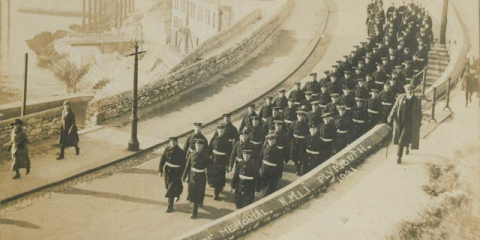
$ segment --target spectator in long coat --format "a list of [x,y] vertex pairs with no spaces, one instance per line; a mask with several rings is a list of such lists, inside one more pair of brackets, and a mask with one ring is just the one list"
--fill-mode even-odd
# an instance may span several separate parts
[[80,151],[78,146],[79,140],[75,119],[75,115],[72,109],[69,101],[65,101],[63,105],[64,107],[61,118],[61,122],[60,135],[58,143],[61,148],[60,156],[56,159],[59,160],[64,159],[64,152],[66,147],[75,147],[76,155],[78,155]]
[[13,125],[14,127],[11,134],[11,140],[9,148],[11,152],[12,156],[12,171],[15,171],[16,173],[13,179],[17,179],[20,178],[19,168],[26,168],[26,174],[28,175],[30,171],[30,159],[28,154],[28,150],[27,146],[28,140],[27,134],[23,130],[23,122],[19,119],[15,119]]
[[406,154],[409,155],[409,146],[412,149],[419,149],[420,129],[422,117],[422,106],[421,99],[415,96],[414,95],[414,86],[408,83],[405,87],[406,93],[399,95],[390,113],[388,120],[390,122],[394,121],[393,136],[394,144],[398,145],[397,157],[398,155],[397,163],[401,165],[404,147],[406,149]]
[[468,104],[468,103],[472,101],[472,95],[479,90],[478,81],[478,75],[475,74],[471,68],[469,63],[467,60],[467,65],[465,69],[465,72],[462,78],[462,86],[461,84],[462,90],[466,91],[465,92],[465,105],[467,108]]
[[178,146],[178,142],[176,137],[170,137],[169,146],[166,147],[162,155],[159,166],[159,174],[162,178],[164,171],[166,176],[164,176],[166,192],[165,197],[168,198],[168,204],[166,212],[173,212],[174,198],[177,198],[177,202],[178,201],[183,190],[182,177],[186,161],[185,158],[185,152]]

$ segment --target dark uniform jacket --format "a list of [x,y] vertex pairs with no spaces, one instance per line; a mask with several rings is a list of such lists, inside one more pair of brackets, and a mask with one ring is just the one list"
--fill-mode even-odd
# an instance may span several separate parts
[[331,81],[332,82],[327,83],[327,89],[329,94],[334,93],[342,94],[342,89],[343,81],[339,79],[338,78],[335,82]]
[[352,118],[352,125],[353,125],[351,137],[351,142],[355,141],[355,140],[361,136],[366,132],[368,124],[368,118],[366,106],[364,103],[361,107],[357,107],[353,109]]
[[381,100],[377,95],[375,98],[371,97],[367,100],[366,105],[367,103],[367,108],[369,124],[369,128],[371,128],[378,124],[382,122],[382,105]]
[[308,114],[307,117],[308,121],[308,125],[310,125],[315,124],[313,125],[317,126],[323,121],[321,116],[321,112],[318,110],[314,112],[313,111]]
[[302,160],[302,166],[303,174],[307,173],[316,167],[321,163],[321,141],[318,133],[314,135],[309,135],[306,137],[305,144],[302,149],[303,153]]
[[165,172],[164,178],[165,182],[165,186],[167,190],[165,197],[169,198],[172,197],[179,197],[182,192],[183,188],[182,181],[181,183],[182,176],[186,162],[185,156],[185,152],[178,146],[171,147],[169,146],[164,149],[159,165],[159,172],[161,173]]
[[208,172],[208,182],[211,187],[217,188],[225,186],[225,174],[229,159],[232,148],[232,144],[228,139],[226,133],[220,137],[218,134],[215,134],[210,142],[211,162],[208,167],[207,174]]
[[296,162],[300,161],[303,153],[302,151],[303,145],[305,141],[305,137],[309,134],[308,123],[306,119],[301,120],[303,121],[297,120],[290,127],[288,135],[291,140],[291,148],[290,157]]
[[[247,149],[253,150],[253,147],[251,142],[246,137],[245,142],[240,141],[236,142],[233,148],[232,152],[230,156],[229,167],[232,168],[236,162],[243,160],[242,150]],[[254,160],[256,159],[255,156],[252,156],[253,161]]]
[[292,105],[292,107],[286,107],[282,114],[283,116],[284,121],[288,124],[292,124],[293,122],[293,121],[297,120],[296,107]]
[[352,125],[352,121],[350,117],[345,114],[342,116],[338,115],[334,117],[333,122],[335,126],[336,130],[336,138],[334,142],[334,147],[335,153],[339,152],[340,151],[348,145],[349,141],[349,131]]
[[225,136],[226,134],[228,140],[230,141],[232,147],[234,143],[235,142],[239,140],[239,134],[237,128],[230,122],[226,124],[225,132]]
[[187,198],[190,202],[197,203],[203,206],[204,195],[205,197],[206,177],[205,170],[210,161],[208,148],[204,148],[201,152],[194,151],[188,156],[187,161],[183,175],[183,179],[188,179],[188,194]]
[[272,110],[274,106],[273,104],[270,105],[264,104],[261,108],[259,115],[262,120],[262,121],[266,121],[271,115],[272,117]]
[[335,125],[333,121],[331,121],[327,124],[323,124],[319,131],[319,135],[321,142],[320,148],[321,152],[322,162],[327,160],[327,159],[331,157],[333,150],[333,144],[335,140],[336,136],[336,130]]
[[394,104],[396,99],[395,97],[395,93],[392,91],[391,90],[387,91],[383,90],[379,95],[378,97],[380,100],[380,104],[382,105],[381,112],[382,117],[381,118],[383,123],[387,123],[387,119]]
[[258,179],[259,172],[258,170],[259,168],[256,162],[252,160],[249,161],[239,160],[235,166],[235,167],[232,179],[231,186],[235,191],[234,201],[237,208],[238,209],[245,207],[254,202],[255,194],[256,182]]
[[274,106],[279,107],[282,112],[287,106],[288,108],[288,99],[284,96],[278,96],[274,101]]
[[320,84],[317,80],[314,80],[306,82],[302,90],[305,92],[306,91],[310,91],[314,93],[319,93],[320,91]]
[[252,121],[251,117],[256,116],[258,115],[255,112],[251,113],[247,111],[248,112],[245,112],[241,122],[240,126],[238,130],[240,132],[242,132],[244,128],[249,129],[251,129],[252,125]]
[[303,91],[301,90],[295,89],[291,91],[289,95],[290,96],[288,97],[293,99],[293,102],[297,102],[298,103],[304,99],[305,99],[305,95]]
[[187,137],[187,139],[184,144],[183,149],[185,151],[187,159],[190,152],[195,151],[195,145],[194,143],[195,139],[200,139],[204,140],[205,143],[208,144],[208,141],[206,137],[201,133],[197,134],[193,133]]

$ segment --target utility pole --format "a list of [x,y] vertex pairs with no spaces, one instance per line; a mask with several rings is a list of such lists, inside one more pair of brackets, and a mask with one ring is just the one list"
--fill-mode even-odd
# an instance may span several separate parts
[[141,54],[145,53],[147,51],[143,51],[139,52],[138,50],[139,48],[138,41],[135,40],[135,52],[125,56],[129,57],[130,56],[134,56],[134,71],[133,94],[132,112],[131,121],[132,125],[131,134],[131,138],[128,145],[128,150],[130,151],[134,151],[134,152],[139,150],[139,142],[137,136],[137,126],[138,118],[137,114],[138,100],[138,55]]
[[89,32],[92,32],[93,31],[92,24],[92,1],[94,0],[88,0],[88,18]]
[[82,11],[83,9],[82,16],[82,31],[85,32],[86,30],[86,0],[83,0],[82,3]]
[[446,36],[447,20],[448,20],[447,16],[448,12],[448,8],[449,0],[444,0],[443,6],[442,17],[441,25],[440,42],[442,44],[446,44]]
[[21,115],[22,117],[26,115],[26,109],[27,91],[27,85],[28,67],[28,53],[26,53],[25,56],[25,70],[24,81],[23,102],[21,111]]

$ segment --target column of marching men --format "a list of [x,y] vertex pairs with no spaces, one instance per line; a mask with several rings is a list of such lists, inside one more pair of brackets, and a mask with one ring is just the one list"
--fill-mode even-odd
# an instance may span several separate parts
[[160,176],[165,174],[166,195],[168,202],[167,212],[173,211],[174,199],[178,201],[183,189],[182,180],[188,184],[188,193],[187,200],[194,204],[191,218],[197,218],[198,208],[203,206],[206,184],[214,189],[213,200],[220,200],[220,193],[224,190],[226,173],[232,171],[231,188],[235,190],[234,201],[237,208],[241,208],[254,202],[255,192],[260,192],[260,198],[264,197],[276,191],[278,182],[282,177],[283,167],[291,161],[295,164],[297,175],[302,175],[317,167],[379,123],[386,123],[397,96],[405,92],[404,87],[409,88],[420,84],[413,76],[423,69],[428,59],[428,50],[432,42],[431,19],[425,10],[413,2],[396,8],[393,4],[385,14],[382,1],[373,1],[368,6],[368,38],[336,64],[318,81],[316,72],[310,74],[311,79],[303,85],[296,83],[294,89],[288,93],[282,88],[276,97],[268,96],[257,114],[255,105],[250,105],[242,118],[238,129],[231,123],[229,114],[223,114],[223,123],[217,126],[217,130],[210,141],[201,133],[202,123],[194,123],[194,131],[188,138],[182,148],[178,146],[177,139],[172,137],[161,158],[159,169]]

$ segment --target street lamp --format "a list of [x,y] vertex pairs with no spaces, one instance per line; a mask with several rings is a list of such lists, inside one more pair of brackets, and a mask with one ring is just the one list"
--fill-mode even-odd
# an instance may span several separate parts
[[131,138],[128,145],[128,150],[130,151],[134,151],[134,152],[139,150],[139,142],[137,136],[137,125],[138,119],[137,115],[138,97],[138,55],[141,54],[145,53],[147,51],[143,51],[139,52],[138,50],[139,46],[137,41],[135,39],[135,52],[125,56],[130,57],[128,56],[133,56],[135,57],[134,66],[134,76],[133,95],[132,112],[131,121],[132,125],[131,134]]

